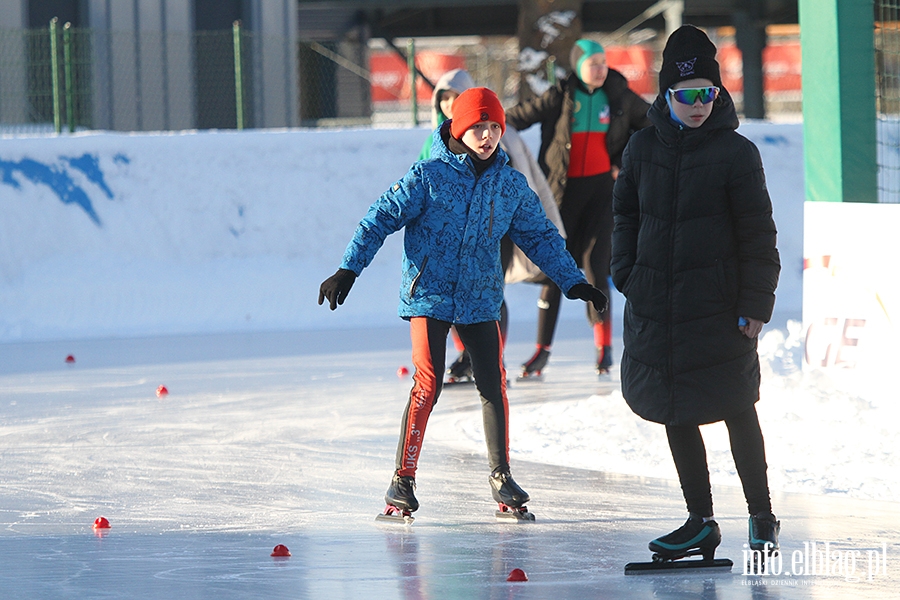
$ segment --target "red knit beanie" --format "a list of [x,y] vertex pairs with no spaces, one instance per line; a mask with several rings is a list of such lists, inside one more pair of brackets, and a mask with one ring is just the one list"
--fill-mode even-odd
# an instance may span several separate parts
[[455,99],[452,106],[453,117],[450,126],[450,134],[457,139],[461,139],[465,132],[474,124],[483,121],[493,121],[500,124],[502,132],[506,133],[505,112],[499,99],[495,93],[488,88],[480,87],[467,89]]

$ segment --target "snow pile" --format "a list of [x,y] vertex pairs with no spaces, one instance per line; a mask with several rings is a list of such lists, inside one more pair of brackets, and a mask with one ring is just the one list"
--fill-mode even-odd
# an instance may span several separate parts
[[787,336],[781,331],[770,332],[761,340],[760,349],[763,378],[759,411],[766,438],[773,487],[789,491],[848,494],[855,497],[891,500],[900,496],[900,458],[896,451],[900,446],[900,412],[888,373],[857,387],[850,393],[846,392],[846,386],[838,385],[824,370],[801,370],[803,348],[800,323],[790,322]]
[[421,146],[424,130],[362,130],[342,132],[293,131],[271,132],[216,132],[150,135],[95,133],[55,138],[0,139],[0,203],[4,217],[0,222],[0,341],[17,341],[300,329],[395,323],[400,237],[395,235],[356,291],[369,302],[348,305],[340,318],[324,323],[315,301],[319,283],[336,269],[347,240],[369,204],[406,170]]
[[[760,357],[763,375],[758,411],[765,438],[771,490],[776,491],[842,495],[869,499],[892,500],[900,495],[900,429],[900,412],[885,376],[855,396],[842,392],[823,371],[802,371],[801,323],[789,320],[786,328],[769,330],[760,341]],[[514,459],[641,476],[677,479],[663,426],[641,420],[630,411],[618,389],[584,397],[584,391],[598,386],[586,360],[591,344],[558,344],[566,355],[552,358],[543,383],[514,383],[511,388],[511,450]],[[484,440],[480,412],[473,405],[468,412],[436,410],[429,427],[429,437],[468,451],[484,453]],[[731,454],[727,430],[722,422],[701,427],[707,450],[712,484],[740,486]],[[570,358],[569,353],[581,354],[580,358]]]
[[[330,315],[315,304],[319,283],[336,269],[350,235],[370,204],[410,167],[429,131],[422,129],[311,130],[135,134],[90,133],[68,136],[0,139],[0,342],[207,333],[390,326],[397,324],[396,313],[401,235],[391,236],[338,314]],[[796,313],[800,308],[802,259],[802,130],[799,124],[747,123],[741,131],[758,143],[767,168],[785,268],[780,287],[778,310]],[[509,287],[511,312],[534,319],[535,285]],[[539,129],[534,126],[523,136],[533,148],[538,143]]]

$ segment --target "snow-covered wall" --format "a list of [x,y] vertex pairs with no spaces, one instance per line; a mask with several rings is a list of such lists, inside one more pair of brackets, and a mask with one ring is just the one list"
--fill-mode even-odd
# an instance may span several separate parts
[[[0,342],[49,339],[374,326],[395,324],[401,236],[392,236],[367,272],[358,280],[347,303],[334,314],[315,304],[319,282],[335,270],[352,231],[370,203],[407,170],[429,132],[423,128],[322,131],[301,130],[129,135],[98,133],[56,137],[0,138]],[[748,122],[740,131],[755,141],[762,152],[775,209],[784,268],[777,309],[781,313],[799,317],[802,267],[802,126]],[[510,286],[511,310],[534,312],[535,285]],[[538,138],[534,127],[525,136],[533,146]]]

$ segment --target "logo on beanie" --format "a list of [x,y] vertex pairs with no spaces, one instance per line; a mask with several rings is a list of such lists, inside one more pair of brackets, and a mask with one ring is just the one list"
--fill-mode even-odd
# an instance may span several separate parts
[[690,60],[682,62],[676,61],[676,66],[678,69],[681,77],[685,77],[688,75],[694,75],[694,66],[697,59],[696,57]]
[[490,114],[489,116],[488,112],[481,112],[480,116],[480,120],[483,121],[488,121],[490,118]]

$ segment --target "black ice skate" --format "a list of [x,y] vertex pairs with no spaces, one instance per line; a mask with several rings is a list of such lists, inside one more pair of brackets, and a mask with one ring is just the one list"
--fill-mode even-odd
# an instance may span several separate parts
[[376,517],[376,521],[395,523],[407,525],[412,523],[414,519],[411,514],[419,508],[419,504],[414,494],[416,485],[413,476],[400,476],[395,473],[390,486],[385,495],[386,508],[383,513]]
[[522,371],[519,380],[541,378],[543,368],[547,365],[549,359],[550,353],[548,348],[543,346],[538,346],[538,348],[533,356],[527,362],[522,365]]
[[596,373],[599,375],[604,375],[609,373],[612,366],[612,351],[611,346],[604,346],[600,349],[598,349],[598,361],[596,367]]
[[474,382],[474,378],[472,368],[471,359],[467,351],[463,351],[450,366],[446,371],[447,377],[446,384],[453,384]]
[[[651,562],[643,563],[628,563],[625,568],[625,574],[633,574],[638,572],[680,569],[709,568],[730,570],[734,563],[729,559],[714,559],[715,551],[721,541],[721,533],[718,524],[713,520],[703,521],[702,517],[691,514],[683,526],[672,532],[650,542],[648,547],[653,553]],[[702,556],[701,560],[680,561],[685,557]]]
[[780,523],[772,513],[769,512],[765,513],[760,513],[749,517],[749,546],[751,550],[762,551],[766,553],[770,553],[779,550],[779,543],[778,538],[780,531]]
[[767,574],[767,559],[777,554],[779,550],[778,538],[780,531],[780,523],[770,511],[749,516],[749,553],[745,551],[745,555],[749,554],[747,569],[747,573],[760,574]]
[[508,471],[494,471],[489,478],[493,498],[498,504],[498,509],[495,514],[498,520],[505,521],[535,521],[534,514],[529,512],[525,505],[530,499],[529,495],[515,482]]

